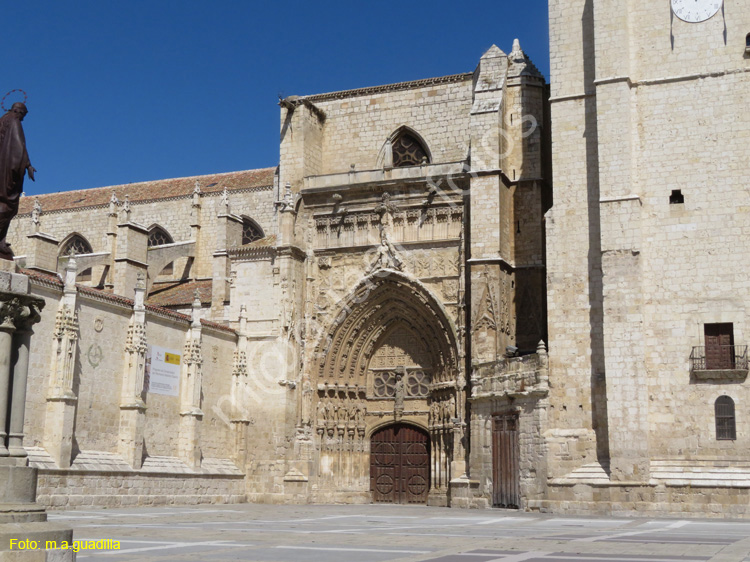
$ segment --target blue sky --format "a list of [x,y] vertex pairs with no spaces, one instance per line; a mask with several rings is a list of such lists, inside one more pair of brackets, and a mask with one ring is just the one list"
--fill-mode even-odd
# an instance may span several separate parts
[[[312,94],[473,71],[482,53],[494,43],[508,53],[515,37],[545,76],[549,76],[547,2],[541,0],[480,2],[410,1],[368,3],[279,1],[275,2],[130,0],[126,2],[80,1],[60,2],[28,0],[5,10],[3,78],[0,95],[17,87],[27,91],[29,114],[24,122],[30,158],[38,171],[36,183],[24,183],[28,195],[175,177],[275,166],[278,162],[279,96]],[[6,99],[6,108],[19,98]]]

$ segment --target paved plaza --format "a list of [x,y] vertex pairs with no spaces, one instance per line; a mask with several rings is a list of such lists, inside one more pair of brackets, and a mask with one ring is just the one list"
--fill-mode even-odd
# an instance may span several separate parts
[[88,561],[188,561],[355,562],[417,561],[444,562],[686,562],[723,561],[750,562],[750,521],[562,517],[528,514],[502,510],[462,510],[414,506],[362,505],[309,506],[242,504],[238,505],[65,511],[50,513],[50,520],[73,526],[75,540],[118,540],[121,549],[104,551],[80,550],[77,559]]

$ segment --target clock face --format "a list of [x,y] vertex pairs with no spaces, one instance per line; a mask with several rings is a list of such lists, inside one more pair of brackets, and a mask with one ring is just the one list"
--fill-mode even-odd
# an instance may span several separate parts
[[707,20],[716,14],[722,6],[723,0],[671,0],[671,4],[672,10],[677,17],[686,22],[691,23],[699,23]]

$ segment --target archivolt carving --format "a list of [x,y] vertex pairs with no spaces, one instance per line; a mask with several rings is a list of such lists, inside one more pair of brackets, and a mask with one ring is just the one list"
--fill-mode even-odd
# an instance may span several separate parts
[[452,377],[457,371],[456,344],[454,331],[450,322],[432,295],[419,284],[394,272],[383,278],[370,277],[359,287],[353,291],[353,295],[343,307],[331,329],[332,337],[319,342],[316,350],[319,363],[321,381],[327,381],[341,377],[364,379],[371,354],[383,334],[398,323],[403,323],[414,334],[419,335],[423,348],[431,351],[433,364],[441,368],[432,375],[437,382]]

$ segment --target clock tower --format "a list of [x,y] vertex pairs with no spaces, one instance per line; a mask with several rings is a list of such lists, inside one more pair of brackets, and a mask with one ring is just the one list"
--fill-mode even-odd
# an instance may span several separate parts
[[[570,483],[590,484],[590,490],[576,486],[576,502],[593,501],[595,487],[609,481],[608,502],[647,501],[668,512],[674,511],[673,494],[691,493],[704,472],[714,474],[718,497],[730,486],[729,468],[750,462],[750,419],[738,419],[735,440],[718,430],[718,400],[730,400],[747,413],[750,403],[746,353],[750,332],[750,196],[746,185],[750,137],[750,64],[745,45],[750,28],[750,11],[745,0],[549,0],[554,204],[546,216],[550,355],[549,495],[552,509],[571,491]],[[731,370],[711,369],[714,351],[726,351]],[[684,475],[682,487],[669,485],[664,473]]]

